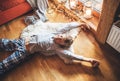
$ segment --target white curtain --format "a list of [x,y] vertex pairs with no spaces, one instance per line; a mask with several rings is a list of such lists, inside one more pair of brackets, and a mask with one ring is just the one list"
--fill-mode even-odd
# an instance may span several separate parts
[[42,21],[46,21],[47,20],[46,13],[46,12],[48,8],[48,0],[27,0],[27,1],[35,11],[35,13]]

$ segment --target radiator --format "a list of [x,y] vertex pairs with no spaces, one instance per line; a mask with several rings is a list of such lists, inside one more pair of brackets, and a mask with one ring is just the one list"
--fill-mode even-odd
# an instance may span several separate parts
[[117,22],[113,24],[107,39],[106,42],[117,51],[120,53],[120,21],[117,21]]

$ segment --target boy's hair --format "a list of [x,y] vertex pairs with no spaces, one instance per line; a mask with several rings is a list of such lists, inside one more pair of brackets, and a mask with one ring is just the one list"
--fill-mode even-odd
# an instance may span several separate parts
[[64,38],[64,45],[58,45],[62,48],[68,48],[72,45],[73,41],[72,37],[70,36],[66,36],[68,37]]

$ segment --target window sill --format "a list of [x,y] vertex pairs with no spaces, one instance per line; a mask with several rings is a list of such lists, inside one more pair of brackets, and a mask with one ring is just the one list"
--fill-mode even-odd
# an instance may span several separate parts
[[69,9],[63,4],[58,3],[56,0],[53,0],[52,4],[53,2],[53,5],[55,5],[57,11],[63,14],[67,17],[71,19],[71,21],[78,21],[87,23],[90,27],[90,30],[94,33],[96,34],[97,29],[99,21],[99,18],[100,14],[96,11],[94,9],[92,18],[88,19],[86,19],[83,17],[83,13],[81,14],[82,13],[77,13],[73,10]]

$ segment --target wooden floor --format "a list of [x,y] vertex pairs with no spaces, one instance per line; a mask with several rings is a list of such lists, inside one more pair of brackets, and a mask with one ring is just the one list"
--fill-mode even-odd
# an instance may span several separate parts
[[[93,69],[89,63],[82,62],[69,65],[64,64],[64,62],[57,56],[52,56],[48,57],[38,54],[36,54],[30,57],[25,61],[20,64],[5,74],[1,76],[0,77],[0,81],[119,81],[120,79],[120,55],[105,47],[99,45],[94,38],[94,37],[90,31],[84,32],[82,31],[77,38],[74,43],[74,47],[75,51],[76,54],[97,59],[100,61],[100,65],[99,68]],[[18,38],[22,29],[26,27],[26,26],[23,20],[26,15],[30,15],[31,14],[26,14],[22,16],[13,20],[10,22],[5,24],[0,27],[0,38],[9,38],[11,39]],[[54,12],[51,14],[46,15],[48,16],[50,22],[69,22],[69,19],[64,16],[64,15]],[[2,52],[0,52],[0,61],[9,55],[10,55],[10,53]]]

